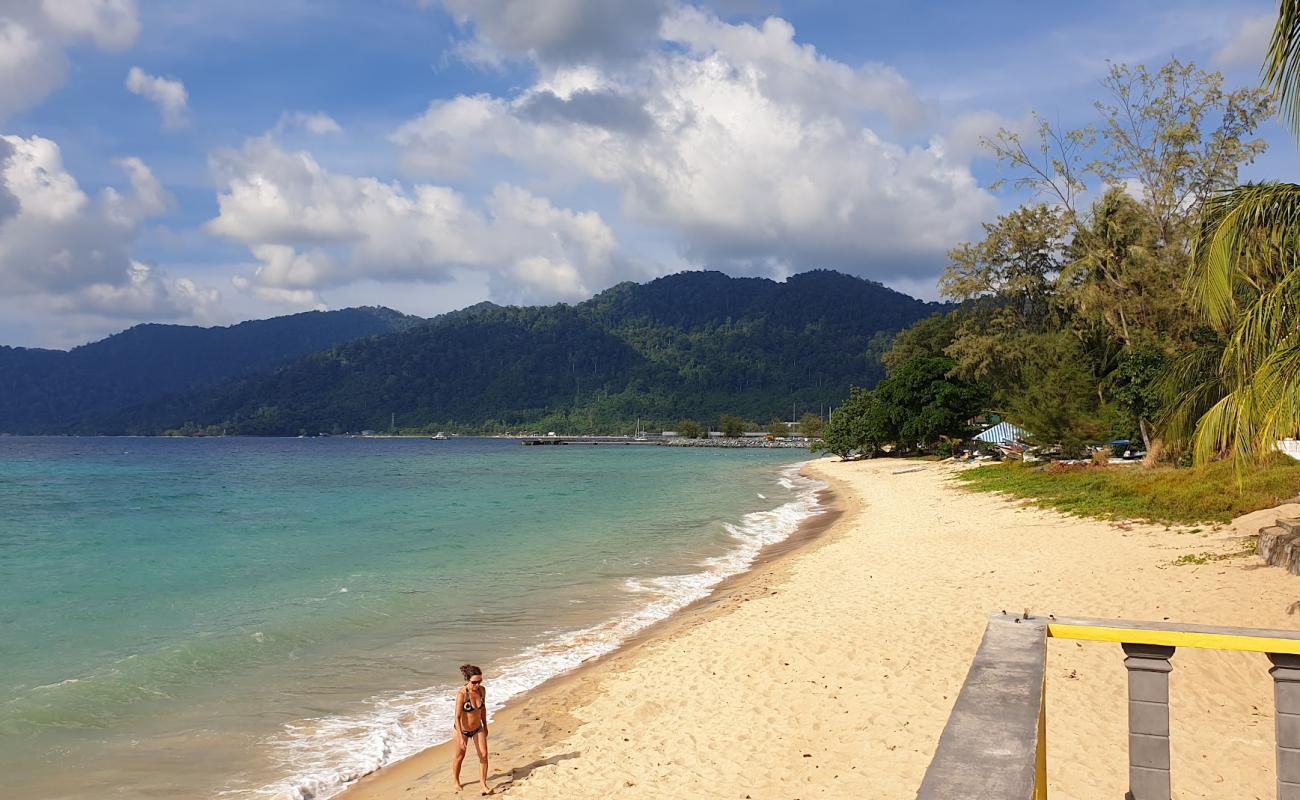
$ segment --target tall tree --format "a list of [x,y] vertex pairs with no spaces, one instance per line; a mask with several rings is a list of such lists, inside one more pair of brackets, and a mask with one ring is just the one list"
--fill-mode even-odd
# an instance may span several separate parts
[[944,437],[965,438],[971,431],[967,420],[979,413],[987,399],[986,386],[949,377],[955,362],[945,357],[917,357],[908,361],[889,378],[877,385],[873,393],[880,412],[889,421],[894,441],[906,450],[928,447]]
[[995,402],[1003,406],[1023,388],[1022,367],[1038,336],[1061,329],[1066,319],[1056,297],[1056,277],[1063,265],[1066,244],[1062,213],[1048,205],[1024,206],[985,225],[986,238],[978,242],[960,245],[949,253],[950,262],[940,282],[941,293],[963,303],[954,339],[943,351],[954,360],[953,373],[960,378],[987,382],[992,387]]
[[[1195,346],[1201,323],[1184,290],[1201,211],[1215,202],[1215,193],[1234,184],[1240,167],[1251,162],[1266,146],[1253,133],[1272,107],[1268,92],[1258,89],[1225,90],[1222,76],[1173,59],[1156,71],[1114,64],[1104,82],[1108,96],[1095,104],[1099,125],[1064,130],[1038,117],[1037,146],[1006,130],[987,142],[996,156],[1013,171],[1013,181],[1058,213],[1067,243],[1055,287],[1056,313],[1083,345],[1095,377],[1099,403],[1125,398],[1118,406],[1131,415],[1148,446],[1152,437],[1152,419],[1164,410],[1153,385],[1160,371],[1149,369],[1153,361],[1170,361]],[[1101,197],[1087,206],[1082,200],[1095,187],[1104,190]],[[1026,359],[1012,360],[1024,387]],[[1021,354],[1037,352],[1036,347],[1020,347]],[[1124,375],[1111,374],[1126,364]]]
[[824,430],[822,443],[813,448],[826,450],[845,459],[856,453],[863,452],[871,455],[882,444],[891,440],[893,434],[871,390],[851,386],[849,397],[841,405],[834,409]]
[[888,373],[892,374],[914,357],[937,357],[946,355],[947,348],[951,346],[956,337],[960,322],[958,313],[950,312],[945,314],[935,314],[918,321],[909,328],[899,333],[881,359]]

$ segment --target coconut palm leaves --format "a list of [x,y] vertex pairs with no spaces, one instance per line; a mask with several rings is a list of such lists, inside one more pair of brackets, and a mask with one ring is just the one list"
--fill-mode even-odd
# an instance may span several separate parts
[[[1193,429],[1191,444],[1195,458],[1202,462],[1228,455],[1244,466],[1272,450],[1276,440],[1295,436],[1300,430],[1300,268],[1293,260],[1291,268],[1276,281],[1256,270],[1239,270],[1229,290],[1230,318],[1221,336],[1182,356],[1168,376],[1169,386],[1179,389],[1165,423],[1176,441],[1178,432]],[[1285,259],[1275,253],[1268,261],[1276,264]]]
[[1276,95],[1279,105],[1279,114],[1292,131],[1300,135],[1300,0],[1282,0],[1279,15],[1266,57],[1264,68],[1264,83]]
[[[1239,186],[1209,199],[1204,208],[1188,277],[1188,287],[1206,322],[1217,332],[1222,346],[1215,356],[1203,349],[1185,356],[1170,375],[1171,385],[1179,386],[1179,394],[1165,423],[1174,440],[1191,429],[1193,450],[1198,462],[1229,455],[1240,464],[1254,461],[1274,448],[1277,439],[1300,435],[1300,185],[1270,182]],[[1282,119],[1300,136],[1300,0],[1284,0],[1264,66],[1264,83],[1275,93]]]

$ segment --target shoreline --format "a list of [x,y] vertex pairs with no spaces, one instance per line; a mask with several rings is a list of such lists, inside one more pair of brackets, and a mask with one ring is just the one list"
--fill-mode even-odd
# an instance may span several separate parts
[[[491,785],[519,799],[707,797],[889,799],[915,795],[992,612],[1029,607],[1032,613],[1299,630],[1296,577],[1240,552],[1240,537],[1271,516],[1296,516],[1300,502],[1254,513],[1210,530],[1078,518],[962,488],[952,479],[959,467],[933,462],[904,469],[889,460],[855,462],[809,461],[801,471],[830,485],[839,514],[801,544],[795,543],[627,646],[531,693],[494,720]],[[1273,688],[1266,659],[1250,653],[1179,648],[1170,689],[1173,792],[1180,798],[1272,797],[1274,791]],[[1058,800],[1122,797],[1127,787],[1127,675],[1118,646],[1051,639],[1047,655],[1047,761],[1049,793]],[[343,795],[348,800],[431,800],[450,796],[450,745],[441,745],[365,778]],[[1187,560],[1208,550],[1215,558]]]
[[[578,722],[568,710],[580,703],[583,695],[599,691],[600,682],[637,657],[640,651],[730,612],[738,605],[767,592],[768,586],[754,587],[761,580],[775,583],[794,558],[829,541],[838,521],[859,511],[848,486],[826,475],[809,475],[806,468],[819,459],[813,459],[800,466],[799,475],[827,484],[815,491],[821,510],[802,522],[792,535],[764,547],[748,568],[723,579],[703,598],[696,600],[629,637],[612,651],[590,659],[506,701],[491,719],[491,726],[505,733],[491,735],[489,784],[500,794],[509,792],[515,782],[525,778],[539,767],[561,763],[564,755],[547,756],[545,751],[574,729]],[[384,800],[472,796],[476,791],[477,762],[471,748],[462,768],[463,792],[455,795],[450,786],[450,768],[454,741],[441,742],[361,777],[333,797],[345,800]]]

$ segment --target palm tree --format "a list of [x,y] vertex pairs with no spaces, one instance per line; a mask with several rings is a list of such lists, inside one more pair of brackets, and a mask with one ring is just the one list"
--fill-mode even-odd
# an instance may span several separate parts
[[[1170,376],[1181,390],[1165,423],[1174,441],[1189,431],[1197,462],[1230,455],[1239,465],[1256,460],[1272,450],[1276,440],[1300,434],[1300,185],[1278,182],[1244,184],[1213,197],[1204,207],[1188,279],[1192,299],[1218,338],[1183,358]],[[1264,83],[1276,96],[1280,118],[1300,137],[1300,0],[1283,0],[1263,69]]]

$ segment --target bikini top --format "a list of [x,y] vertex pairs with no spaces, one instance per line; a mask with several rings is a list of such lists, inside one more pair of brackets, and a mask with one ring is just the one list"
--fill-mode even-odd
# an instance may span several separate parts
[[471,691],[470,689],[465,689],[465,699],[462,707],[465,712],[470,713],[481,709],[481,705],[477,707],[473,705]]

